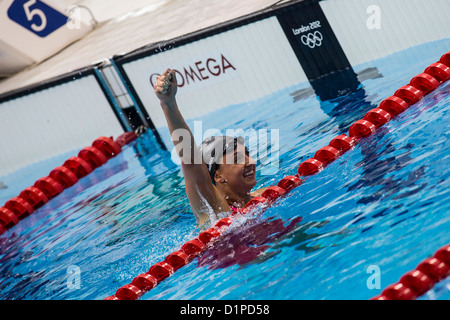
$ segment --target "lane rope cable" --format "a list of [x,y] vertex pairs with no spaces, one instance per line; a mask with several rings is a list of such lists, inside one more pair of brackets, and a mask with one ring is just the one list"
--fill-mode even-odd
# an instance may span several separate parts
[[[151,266],[148,271],[135,277],[132,282],[117,289],[114,295],[105,298],[104,300],[133,300],[137,299],[198,256],[214,243],[229,227],[237,215],[244,215],[258,207],[271,205],[275,201],[303,183],[307,177],[322,171],[326,166],[354,147],[360,139],[366,137],[433,91],[450,78],[450,52],[446,52],[437,62],[430,65],[420,74],[411,79],[410,83],[400,88],[391,96],[382,101],[378,107],[367,112],[363,119],[356,121],[350,126],[348,134],[341,134],[330,141],[329,145],[322,148],[315,153],[314,157],[306,160],[299,165],[297,174],[284,177],[277,184],[266,189],[261,196],[253,198],[244,208],[239,209],[226,218],[221,219],[212,227],[200,233],[198,237],[183,244],[180,249],[171,253],[162,261]],[[15,225],[71,186],[121,152],[122,147],[137,139],[139,135],[134,132],[125,132],[114,141],[112,137],[99,137],[89,146],[82,149],[76,157],[71,157],[50,172],[48,176],[39,179],[31,186],[23,190],[18,196],[8,200],[0,210],[0,235]],[[438,249],[432,257],[424,260],[414,270],[407,273],[396,283],[389,286],[379,295],[371,299],[380,300],[415,299],[428,291],[438,282],[450,275],[450,244]]]
[[[331,140],[328,146],[323,147],[315,153],[314,157],[306,160],[299,165],[297,174],[285,177],[279,181],[277,185],[269,187],[261,195],[250,200],[244,208],[239,209],[226,218],[221,219],[212,227],[200,233],[198,237],[183,244],[180,249],[171,253],[162,261],[151,266],[147,272],[138,275],[131,282],[117,289],[114,295],[108,296],[103,300],[135,300],[158,285],[162,281],[172,275],[176,271],[190,262],[209,247],[213,246],[215,241],[224,233],[238,215],[244,215],[257,207],[270,205],[277,199],[302,184],[307,179],[301,178],[313,175],[321,171],[329,164],[354,147],[360,139],[372,134],[379,128],[433,91],[450,78],[450,51],[441,57],[439,61],[430,65],[420,74],[411,79],[410,83],[400,88],[391,96],[382,101],[378,107],[367,112],[363,119],[357,121],[350,126],[348,135],[342,134]],[[433,257],[425,260],[414,270],[404,275],[399,282],[388,287],[379,296],[372,298],[377,300],[414,299],[428,291],[438,282],[450,274],[450,245],[446,245],[437,251]]]

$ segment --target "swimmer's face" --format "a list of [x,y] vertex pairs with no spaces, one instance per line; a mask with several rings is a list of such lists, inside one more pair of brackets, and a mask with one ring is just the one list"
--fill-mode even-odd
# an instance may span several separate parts
[[216,183],[222,180],[226,180],[227,185],[234,191],[244,193],[249,193],[252,188],[256,185],[256,165],[254,159],[250,157],[247,149],[241,144],[237,144],[237,146],[233,153],[230,152],[223,156],[222,163],[216,172],[215,177]]

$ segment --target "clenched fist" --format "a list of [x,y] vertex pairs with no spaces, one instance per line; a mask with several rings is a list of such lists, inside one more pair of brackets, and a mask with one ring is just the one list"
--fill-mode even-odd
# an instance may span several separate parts
[[156,95],[162,104],[167,104],[174,101],[177,90],[177,82],[174,70],[167,69],[163,74],[158,77],[155,83],[154,88]]

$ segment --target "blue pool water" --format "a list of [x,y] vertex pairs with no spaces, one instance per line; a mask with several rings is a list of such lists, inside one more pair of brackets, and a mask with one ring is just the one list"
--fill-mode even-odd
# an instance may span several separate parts
[[[376,295],[442,246],[450,243],[449,167],[450,97],[450,81],[362,141],[354,148],[272,206],[236,220],[227,232],[212,248],[144,295],[141,299],[368,299]],[[102,299],[114,292],[199,233],[185,194],[183,177],[179,167],[171,161],[170,152],[160,152],[151,134],[144,134],[117,156],[11,229],[0,236],[0,299]],[[348,127],[447,51],[449,39],[412,48],[355,68],[356,72],[375,65],[382,76],[364,80],[360,91],[323,103],[313,95],[297,95],[309,86],[304,82],[245,104],[232,106],[202,118],[204,131],[209,128],[279,129],[280,152],[279,170],[272,175],[261,175],[262,165],[258,166],[258,187],[274,185],[284,176],[296,173],[298,165],[339,134],[348,132]],[[76,151],[32,166],[1,178],[0,201],[5,202],[70,156]],[[447,278],[420,299],[450,299],[450,283]],[[381,269],[381,289],[368,289],[368,268],[374,265]],[[80,288],[68,286],[73,265],[80,270]]]

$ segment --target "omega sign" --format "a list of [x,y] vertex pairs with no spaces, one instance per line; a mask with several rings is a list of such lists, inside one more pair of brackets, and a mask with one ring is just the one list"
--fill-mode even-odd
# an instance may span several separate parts
[[[295,36],[301,35],[301,37],[300,39],[303,45],[307,46],[311,48],[318,47],[322,45],[323,36],[319,30],[313,30],[321,27],[321,23],[318,19],[317,21],[310,22],[308,25],[304,26],[303,25],[299,28],[296,29],[292,28],[292,31]],[[306,34],[300,35],[307,32],[309,32]]]
[[[177,69],[173,69],[177,75],[178,87],[182,87],[186,85],[189,85],[197,81],[201,82],[212,78],[219,77],[226,74],[226,73],[236,69],[222,53],[219,59],[212,58],[208,58],[203,60],[197,61],[187,66]],[[150,77],[150,82],[153,88],[156,79],[160,74],[156,73],[152,73]]]

